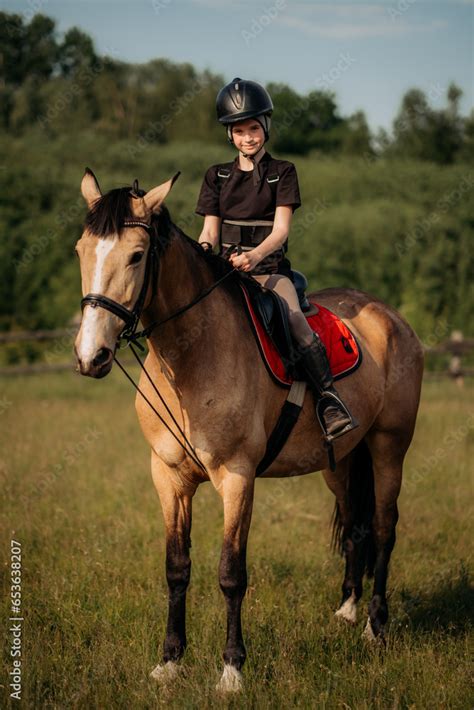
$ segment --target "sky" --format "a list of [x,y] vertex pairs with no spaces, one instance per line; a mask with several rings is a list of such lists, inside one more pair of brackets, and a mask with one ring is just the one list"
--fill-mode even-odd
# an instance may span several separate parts
[[425,90],[433,107],[444,107],[447,87],[453,81],[465,91],[460,108],[465,115],[474,107],[474,0],[386,0],[382,2],[313,2],[309,0],[106,0],[0,0],[0,9],[24,14],[27,19],[40,12],[55,19],[60,33],[76,25],[93,37],[97,52],[125,61],[139,63],[158,58],[191,63],[199,70],[208,69],[230,82],[236,76],[261,82],[284,82],[302,94],[317,89],[334,91],[341,115],[347,116],[358,110],[364,110],[372,130],[390,129],[404,93],[413,86]]

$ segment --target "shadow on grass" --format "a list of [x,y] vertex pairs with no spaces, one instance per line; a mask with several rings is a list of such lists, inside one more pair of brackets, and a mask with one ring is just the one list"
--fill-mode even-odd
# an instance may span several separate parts
[[424,632],[440,630],[454,636],[463,634],[471,628],[474,622],[474,588],[470,580],[469,573],[462,562],[460,570],[451,580],[446,578],[439,581],[434,589],[414,594],[405,589],[401,591],[402,607],[409,619],[413,630]]

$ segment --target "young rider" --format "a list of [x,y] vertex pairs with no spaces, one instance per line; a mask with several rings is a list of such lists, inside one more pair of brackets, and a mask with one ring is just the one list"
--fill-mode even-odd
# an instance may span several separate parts
[[248,273],[262,285],[275,291],[284,299],[288,307],[290,330],[299,347],[298,352],[308,381],[317,397],[324,397],[326,404],[322,414],[327,437],[331,440],[351,430],[357,426],[335,390],[324,345],[310,327],[300,307],[297,293],[293,284],[290,264],[285,255],[293,212],[301,205],[296,169],[291,162],[273,159],[263,146],[269,137],[273,104],[268,92],[256,82],[235,78],[231,83],[223,87],[216,98],[217,119],[226,127],[228,140],[237,148],[238,154],[233,162],[211,166],[205,174],[195,212],[205,217],[199,241],[206,248],[214,248],[220,244],[223,250],[239,245],[241,253],[232,253],[229,258],[235,268]]

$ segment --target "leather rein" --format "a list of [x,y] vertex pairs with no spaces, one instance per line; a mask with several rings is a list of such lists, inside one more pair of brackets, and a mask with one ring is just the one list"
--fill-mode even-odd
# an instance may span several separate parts
[[116,301],[101,294],[89,293],[81,299],[81,310],[88,305],[94,308],[101,307],[119,317],[125,324],[117,339],[118,346],[122,340],[126,340],[140,366],[184,440],[185,444],[180,440],[126,370],[114,353],[114,360],[135,388],[145,400],[163,424],[193,461],[207,474],[207,470],[197,455],[195,450],[160,393],[133,346],[134,343],[143,353],[145,349],[138,340],[143,337],[148,338],[154,329],[186,312],[208,295],[227,278],[238,269],[234,268],[228,272],[186,305],[178,309],[169,316],[161,320],[154,321],[141,331],[136,332],[145,303],[146,295],[151,277],[152,283],[152,301],[156,294],[160,263],[159,262],[158,241],[156,233],[151,224],[139,220],[124,220],[123,227],[136,227],[145,229],[149,233],[150,241],[146,263],[143,283],[135,305],[131,310]]

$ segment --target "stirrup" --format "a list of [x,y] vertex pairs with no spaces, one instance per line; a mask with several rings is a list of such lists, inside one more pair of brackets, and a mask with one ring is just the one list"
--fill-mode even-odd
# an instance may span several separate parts
[[[331,445],[334,440],[358,427],[359,425],[346,406],[335,392],[328,391],[324,391],[321,395],[316,404],[316,412],[319,423],[323,432],[324,439],[327,445]],[[344,412],[349,419],[350,420],[341,430],[334,434],[328,434],[323,417],[324,409],[335,402]]]

